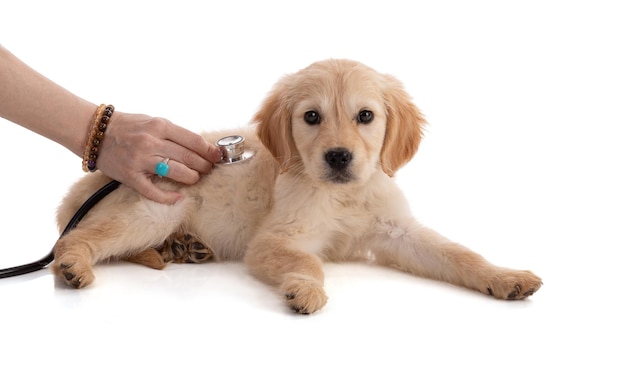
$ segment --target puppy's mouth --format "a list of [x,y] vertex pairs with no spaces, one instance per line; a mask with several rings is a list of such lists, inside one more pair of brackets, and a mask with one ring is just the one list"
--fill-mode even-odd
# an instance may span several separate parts
[[344,184],[352,181],[355,179],[351,170],[352,154],[348,149],[341,147],[337,147],[327,150],[324,157],[327,166],[327,170],[324,175],[324,179],[333,183]]
[[330,171],[325,175],[324,179],[327,181],[338,184],[345,184],[350,182],[354,179],[352,175],[349,171],[345,172],[342,172]]

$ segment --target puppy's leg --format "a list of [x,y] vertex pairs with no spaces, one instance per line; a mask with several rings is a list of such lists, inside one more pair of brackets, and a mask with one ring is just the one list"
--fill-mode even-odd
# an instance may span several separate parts
[[378,232],[372,239],[376,258],[379,263],[396,267],[417,275],[443,281],[473,289],[500,299],[523,299],[535,293],[542,285],[541,279],[529,271],[509,269],[496,266],[486,261],[483,257],[463,246],[452,242],[433,231],[407,219],[402,223],[386,221],[380,223]]
[[[82,288],[89,285],[94,281],[95,277],[92,269],[92,265],[99,261],[103,260],[116,255],[120,252],[111,252],[108,249],[115,245],[115,237],[124,234],[120,227],[111,220],[106,222],[95,220],[89,224],[83,223],[83,225],[76,228],[58,240],[54,247],[55,260],[52,266],[52,270],[57,276],[62,278],[67,284],[76,288]],[[99,227],[93,227],[96,223]],[[126,253],[125,249],[122,253]]]
[[[119,204],[109,203],[87,215],[78,226],[58,240],[54,248],[55,261],[52,266],[52,271],[66,283],[76,288],[82,288],[92,283],[95,278],[92,267],[95,263],[114,258],[124,258],[129,257],[133,260],[145,263],[145,259],[133,258],[139,255],[153,257],[154,253],[146,250],[158,247],[171,234],[178,228],[183,217],[181,205],[172,206],[158,205],[153,202],[139,203],[131,206]],[[151,266],[158,268],[164,265],[155,263]]]
[[214,256],[214,252],[196,236],[188,233],[181,232],[177,232],[166,239],[164,243],[156,248],[150,248],[135,254],[129,255],[124,260],[159,270],[164,269],[168,262],[181,263],[202,263],[211,260]]
[[322,262],[318,257],[296,249],[292,249],[287,240],[282,240],[275,237],[263,237],[254,241],[245,255],[245,261],[251,272],[253,274],[263,281],[279,288],[279,292],[285,297],[288,307],[297,313],[310,314],[320,309],[327,303],[327,297],[323,288],[324,278]]
[[161,270],[165,268],[167,264],[167,262],[163,255],[155,248],[149,248],[145,250],[135,254],[133,254],[125,258],[126,261],[146,266],[154,269]]

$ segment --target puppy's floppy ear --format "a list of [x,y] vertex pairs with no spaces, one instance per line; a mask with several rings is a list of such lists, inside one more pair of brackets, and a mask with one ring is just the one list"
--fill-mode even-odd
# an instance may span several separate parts
[[423,127],[427,124],[418,108],[413,103],[410,97],[398,80],[392,76],[388,75],[384,75],[384,84],[383,93],[387,115],[387,123],[385,137],[381,154],[381,163],[383,171],[390,176],[393,176],[397,170],[409,161],[417,151],[423,134]]
[[253,121],[256,126],[256,133],[262,143],[270,152],[280,165],[281,172],[286,171],[291,158],[297,151],[292,135],[291,123],[292,113],[291,99],[287,83],[289,76],[278,82],[262,103],[260,108],[254,116]]

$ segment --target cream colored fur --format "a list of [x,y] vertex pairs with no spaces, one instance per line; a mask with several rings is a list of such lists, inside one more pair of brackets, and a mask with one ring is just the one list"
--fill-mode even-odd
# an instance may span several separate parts
[[[395,171],[412,158],[419,146],[424,120],[398,80],[356,62],[345,60],[326,60],[314,64],[280,80],[263,103],[249,128],[204,134],[210,142],[232,133],[243,135],[249,148],[257,152],[252,159],[241,163],[217,166],[194,186],[183,187],[163,179],[154,178],[163,188],[180,190],[186,197],[176,205],[162,205],[148,200],[123,185],[98,204],[75,229],[61,239],[55,247],[54,271],[70,285],[81,289],[94,281],[93,264],[112,258],[127,258],[159,246],[172,234],[183,231],[195,235],[214,251],[216,261],[243,260],[255,276],[278,289],[290,308],[299,313],[312,313],[322,308],[327,299],[324,289],[323,261],[370,260],[421,276],[448,282],[505,299],[523,299],[541,288],[541,280],[529,271],[519,271],[494,266],[479,255],[423,226],[411,216],[407,202],[392,177]],[[59,209],[58,222],[62,228],[82,203],[109,179],[99,173],[88,175],[71,188]],[[328,164],[327,151],[338,148],[351,153],[346,167],[338,170]],[[320,118],[318,123],[307,123],[305,115],[313,110]],[[367,112],[374,113],[370,122]]]

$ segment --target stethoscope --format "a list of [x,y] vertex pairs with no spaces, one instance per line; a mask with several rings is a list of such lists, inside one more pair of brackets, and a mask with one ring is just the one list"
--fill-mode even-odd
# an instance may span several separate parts
[[[239,135],[232,135],[219,139],[216,143],[222,154],[222,158],[220,164],[232,164],[241,162],[251,158],[255,153],[244,146],[245,138]],[[59,239],[76,227],[89,210],[110,193],[119,187],[120,182],[113,180],[98,190],[78,209],[62,232]],[[30,263],[4,269],[0,269],[0,279],[5,278],[22,275],[40,270],[44,268],[54,260],[54,254],[52,249],[49,254],[37,261]]]

